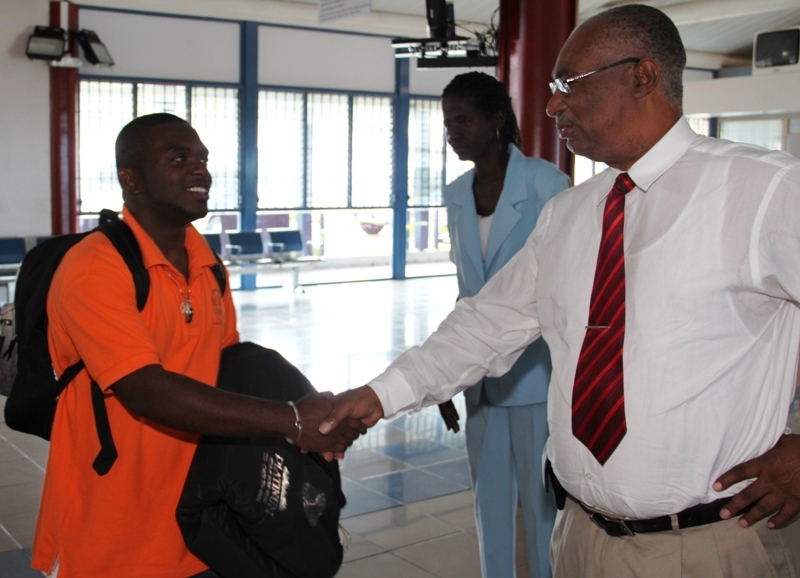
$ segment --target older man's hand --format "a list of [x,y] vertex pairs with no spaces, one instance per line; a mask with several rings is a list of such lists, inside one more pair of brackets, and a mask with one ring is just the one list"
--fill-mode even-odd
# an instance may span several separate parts
[[367,385],[338,394],[334,399],[334,408],[319,426],[319,432],[326,435],[335,430],[343,420],[354,419],[360,421],[365,427],[372,427],[385,415],[377,394]]
[[721,511],[721,518],[728,519],[748,506],[752,505],[751,509],[740,518],[739,526],[747,527],[764,518],[771,515],[767,523],[768,528],[781,528],[790,522],[800,511],[800,435],[783,435],[773,448],[762,455],[739,465],[722,475],[713,485],[714,491],[721,491],[741,481],[755,478],[755,481],[735,496]]
[[340,420],[324,436],[320,432],[320,426],[335,407],[335,398],[331,392],[325,392],[308,395],[296,403],[302,421],[303,427],[299,439],[295,438],[297,445],[305,452],[309,451],[323,454],[327,460],[334,458],[340,459],[344,456],[344,452],[361,434],[366,433],[367,428],[360,420],[346,416]]

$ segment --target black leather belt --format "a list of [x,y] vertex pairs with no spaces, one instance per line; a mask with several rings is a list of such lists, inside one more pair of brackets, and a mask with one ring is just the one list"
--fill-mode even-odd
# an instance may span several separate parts
[[[707,504],[703,504],[691,507],[675,515],[678,528],[673,528],[673,516],[664,516],[643,520],[630,520],[619,518],[615,518],[593,511],[569,494],[565,490],[556,477],[548,459],[545,465],[546,489],[552,488],[555,496],[557,508],[563,511],[565,500],[569,498],[576,502],[589,515],[590,519],[612,537],[632,536],[638,533],[665,532],[700,526],[720,521],[719,512],[732,498],[723,498]],[[740,510],[737,515],[744,514],[750,507]]]
[[[579,501],[569,496],[578,503],[594,523],[609,535],[615,537],[632,536],[638,533],[665,532],[673,530],[672,516],[661,516],[656,518],[641,520],[630,520],[619,518],[612,518],[589,509]],[[684,529],[721,521],[722,519],[719,515],[720,510],[729,502],[731,498],[723,498],[707,504],[703,504],[691,507],[675,515],[677,519],[677,529]]]

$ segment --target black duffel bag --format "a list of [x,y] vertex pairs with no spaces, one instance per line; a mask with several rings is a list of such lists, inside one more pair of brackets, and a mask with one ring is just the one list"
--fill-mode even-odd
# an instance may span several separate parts
[[[338,532],[340,510],[345,504],[337,461],[329,462],[315,453],[302,454],[298,448],[281,437],[242,439],[202,437],[197,449],[175,514],[189,550],[224,578],[327,578],[335,575],[342,563],[343,551]],[[223,351],[218,385],[220,389],[276,401],[294,401],[316,390],[303,374],[278,353],[248,341],[227,348]]]

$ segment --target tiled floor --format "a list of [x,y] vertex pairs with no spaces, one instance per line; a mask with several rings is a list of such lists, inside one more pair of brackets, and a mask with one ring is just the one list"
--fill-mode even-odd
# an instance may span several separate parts
[[[342,521],[352,543],[337,578],[480,578],[478,552],[463,433],[446,432],[436,407],[378,425],[354,444],[340,465],[347,502]],[[304,372],[319,390],[338,392],[367,382],[405,349],[424,340],[453,306],[456,294],[455,278],[449,277],[312,286],[301,292],[273,289],[234,293],[242,337],[278,350]],[[48,442],[9,430],[0,419],[0,578],[42,577],[29,568],[29,553],[48,448]],[[527,576],[526,561],[518,536],[517,558],[518,576]],[[800,400],[798,396],[789,425],[800,432]],[[463,397],[455,398],[463,416]],[[6,400],[0,395],[0,410]]]

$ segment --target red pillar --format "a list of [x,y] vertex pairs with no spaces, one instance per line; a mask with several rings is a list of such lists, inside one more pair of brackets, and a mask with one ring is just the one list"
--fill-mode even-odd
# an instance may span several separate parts
[[[78,73],[77,68],[60,67],[50,67],[51,183],[51,226],[53,235],[75,232],[77,228],[77,107]],[[68,2],[50,1],[50,25],[70,30],[78,30],[78,6]],[[77,42],[70,34],[68,55],[77,56]]]
[[552,78],[552,70],[559,52],[577,22],[577,0],[500,0],[500,11],[498,69],[499,78],[507,87],[512,98],[522,137],[524,154],[541,158],[554,163],[564,172],[572,175],[572,156],[558,137],[554,121],[546,115],[545,108],[550,96],[548,85]]

